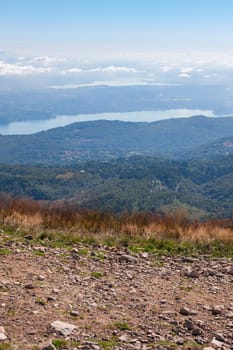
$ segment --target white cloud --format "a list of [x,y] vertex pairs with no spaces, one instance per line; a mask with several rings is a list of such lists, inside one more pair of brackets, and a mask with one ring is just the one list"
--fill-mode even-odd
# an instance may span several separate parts
[[221,77],[219,74],[215,73],[210,73],[205,75],[204,74],[204,78],[214,78]]
[[106,67],[101,70],[104,72],[114,72],[112,73],[119,72],[134,73],[138,72],[136,71],[138,70],[132,67],[116,66],[108,66],[110,67]]
[[70,68],[72,69],[63,70],[62,72],[63,74],[72,73],[70,74],[75,73],[82,73],[83,71],[83,69],[79,68]]
[[87,68],[80,67],[77,61],[75,62],[71,57],[70,59],[61,57],[43,56],[27,57],[22,55],[12,56],[7,57],[0,53],[0,75],[22,75],[53,72],[54,74],[69,75],[73,75],[83,73],[83,74],[87,73],[114,74],[130,74],[140,72],[134,67],[123,65],[116,65],[87,67]]
[[181,74],[184,73],[189,73],[193,71],[195,69],[192,67],[184,67],[180,69]]
[[190,79],[191,77],[191,75],[186,73],[182,73],[177,76],[180,78],[186,78]]
[[52,57],[46,56],[38,56],[31,58],[28,62],[29,64],[43,66],[49,66],[53,64],[65,62],[67,60],[63,58]]
[[70,69],[61,70],[60,73],[64,75],[66,74],[85,73],[135,73],[139,72],[136,68],[132,67],[120,66],[116,66],[112,65],[114,66],[100,67],[95,68],[83,69],[78,67],[68,68]]
[[174,69],[174,67],[170,66],[164,66],[160,68],[161,71],[166,73],[167,72],[168,72]]
[[117,80],[115,81],[95,81],[90,83],[80,84],[73,84],[55,85],[49,86],[49,88],[54,89],[75,89],[85,87],[87,87],[104,86],[102,85],[115,87],[130,86],[179,86],[179,84],[175,83],[171,83],[151,82],[137,80],[133,81],[127,81]]
[[103,67],[99,67],[92,69],[87,70],[87,71],[92,72],[97,72],[114,73],[122,72],[125,73],[135,73],[139,71],[137,69],[133,67],[121,66],[116,66],[112,65],[112,66]]
[[35,67],[31,65],[25,65],[13,64],[7,63],[3,61],[0,61],[0,76],[9,75],[27,75],[39,73],[47,73],[51,71],[51,69],[50,68],[42,67]]
[[21,56],[17,57],[17,60],[20,61],[24,61],[25,59],[25,57],[24,56]]

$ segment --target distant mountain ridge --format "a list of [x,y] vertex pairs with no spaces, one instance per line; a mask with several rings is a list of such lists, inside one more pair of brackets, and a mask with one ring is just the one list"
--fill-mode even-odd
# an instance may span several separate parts
[[16,163],[21,164],[44,164],[48,165],[69,163],[90,160],[107,160],[121,157],[125,157],[135,154],[155,156],[172,157],[179,158],[196,149],[219,139],[232,137],[233,133],[233,117],[222,117],[210,118],[203,116],[196,116],[189,118],[181,118],[158,121],[150,123],[146,122],[132,122],[110,121],[102,120],[76,123],[66,126],[31,135],[0,136],[0,162],[10,164]]

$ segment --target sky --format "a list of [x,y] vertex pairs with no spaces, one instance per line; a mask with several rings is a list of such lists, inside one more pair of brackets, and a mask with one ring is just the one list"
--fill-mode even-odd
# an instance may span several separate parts
[[[205,108],[212,110],[216,97],[210,88],[222,87],[221,93],[218,91],[222,112],[227,113],[232,111],[233,91],[233,0],[0,0],[0,92],[15,93],[33,91],[48,91],[52,94],[71,94],[84,87],[90,89],[102,86],[108,86],[118,92],[118,87],[149,87],[153,86],[158,88],[161,101],[167,98],[163,90],[174,90],[174,95],[167,103],[178,108],[186,108],[188,104],[198,109],[202,108],[199,100],[206,100]],[[195,95],[199,88],[206,87],[208,92],[198,100]],[[186,90],[190,93],[185,95]],[[16,105],[21,102],[17,100]]]
[[145,56],[155,52],[184,52],[188,53],[197,52],[216,52],[221,53],[233,51],[233,0],[227,0],[42,0],[38,1],[26,0],[0,0],[0,51],[16,52],[22,55],[46,55],[84,57],[96,57],[101,58],[110,57],[126,57]]
[[104,84],[116,86],[153,84],[157,85],[204,84],[233,84],[233,0],[34,0],[0,0],[0,90],[22,85],[58,88],[75,88],[83,85],[94,86]]

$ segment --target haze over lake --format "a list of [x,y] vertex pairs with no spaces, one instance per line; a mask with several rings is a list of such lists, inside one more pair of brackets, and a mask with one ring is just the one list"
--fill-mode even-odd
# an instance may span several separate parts
[[53,128],[62,127],[68,125],[72,123],[79,122],[99,120],[115,120],[135,122],[150,122],[168,119],[173,118],[185,118],[190,117],[196,115],[204,115],[210,117],[214,117],[214,113],[210,110],[188,109],[172,109],[168,110],[144,111],[113,113],[80,114],[78,115],[59,115],[54,118],[43,120],[36,120],[17,122],[12,122],[8,124],[0,125],[0,135],[23,135],[36,133],[41,131],[45,131]]

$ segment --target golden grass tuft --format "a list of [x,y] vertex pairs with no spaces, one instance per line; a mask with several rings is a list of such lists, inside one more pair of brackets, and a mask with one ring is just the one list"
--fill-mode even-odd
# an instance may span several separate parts
[[20,213],[15,211],[11,213],[12,214],[6,216],[2,221],[3,225],[6,226],[10,226],[18,228],[24,230],[30,230],[35,228],[39,229],[41,228],[43,224],[43,220],[40,212],[30,215],[24,214],[26,213]]
[[35,236],[42,230],[56,230],[63,231],[68,235],[77,235],[88,238],[108,239],[112,238],[123,241],[127,239],[162,240],[175,240],[187,242],[212,242],[216,241],[233,243],[233,219],[202,222],[193,221],[182,212],[177,210],[171,214],[162,214],[158,215],[150,213],[143,213],[123,214],[120,216],[116,216],[110,213],[101,213],[89,210],[77,210],[71,207],[64,207],[49,203],[38,202],[28,199],[13,199],[8,197],[0,200],[0,222],[2,226],[9,227],[19,230],[34,232]]

